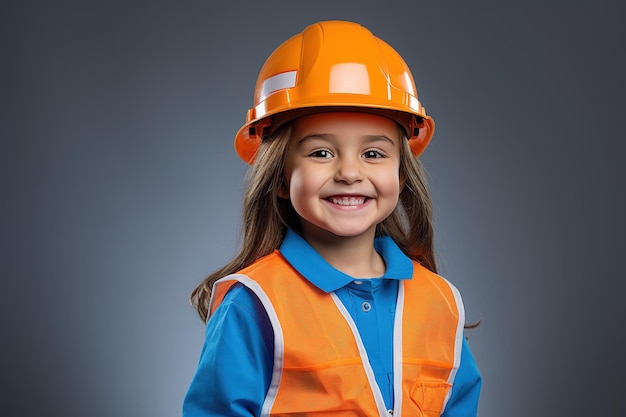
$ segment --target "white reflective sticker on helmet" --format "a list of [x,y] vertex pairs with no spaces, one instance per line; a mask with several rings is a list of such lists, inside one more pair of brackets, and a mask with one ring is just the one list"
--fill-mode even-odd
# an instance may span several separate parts
[[265,80],[262,85],[260,95],[260,101],[265,100],[268,96],[277,91],[280,90],[294,87],[296,84],[296,77],[297,71],[288,71],[273,76]]
[[412,95],[408,95],[409,101],[409,107],[414,110],[419,112],[421,111],[421,107],[420,103],[418,99]]

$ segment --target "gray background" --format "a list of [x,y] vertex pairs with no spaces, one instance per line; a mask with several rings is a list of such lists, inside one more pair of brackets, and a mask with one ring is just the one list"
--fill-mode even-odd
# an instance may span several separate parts
[[186,300],[190,292],[207,274],[228,260],[237,244],[244,164],[237,159],[231,141],[252,101],[253,86],[262,62],[279,43],[319,19],[345,19],[361,22],[399,51],[413,70],[422,101],[437,123],[435,138],[422,159],[429,172],[436,210],[437,245],[442,273],[463,292],[469,322],[482,319],[484,324],[467,334],[484,379],[480,416],[626,416],[623,347],[624,210],[624,55],[626,31],[618,1],[315,1],[242,2],[174,1],[3,2],[1,14],[2,238],[2,354],[0,415],[5,416],[175,416],[194,371],[203,339],[203,326]]

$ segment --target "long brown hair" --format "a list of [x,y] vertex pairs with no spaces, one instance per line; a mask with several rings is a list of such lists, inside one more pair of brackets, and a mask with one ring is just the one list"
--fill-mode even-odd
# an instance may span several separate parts
[[[272,138],[263,140],[247,176],[242,215],[241,238],[238,251],[231,261],[205,278],[192,292],[190,300],[204,322],[208,319],[208,308],[213,284],[219,279],[247,267],[259,258],[268,254],[280,246],[288,227],[300,231],[298,216],[289,201],[278,196],[279,191],[285,187],[284,164],[292,129],[290,123],[278,130]],[[437,272],[433,239],[432,204],[423,168],[419,160],[413,156],[407,140],[402,140],[400,151],[400,174],[404,182],[399,198],[399,203],[394,212],[377,226],[377,236],[390,235],[406,255],[420,263],[433,272]]]

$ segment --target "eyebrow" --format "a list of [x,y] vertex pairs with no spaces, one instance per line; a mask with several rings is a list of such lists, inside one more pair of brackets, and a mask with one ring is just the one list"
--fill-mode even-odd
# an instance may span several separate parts
[[[312,133],[304,136],[297,141],[298,146],[303,144],[311,140],[317,139],[321,139],[331,141],[335,139],[335,135],[330,134],[318,133]],[[380,141],[389,142],[392,146],[396,146],[395,142],[390,138],[385,135],[364,135],[363,138],[365,138],[367,143],[371,143]]]

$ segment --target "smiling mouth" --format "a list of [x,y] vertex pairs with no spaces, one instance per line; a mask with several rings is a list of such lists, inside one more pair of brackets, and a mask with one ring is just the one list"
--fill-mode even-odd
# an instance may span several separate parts
[[366,197],[357,197],[351,196],[337,197],[333,196],[328,198],[331,203],[343,206],[356,206],[364,204]]

